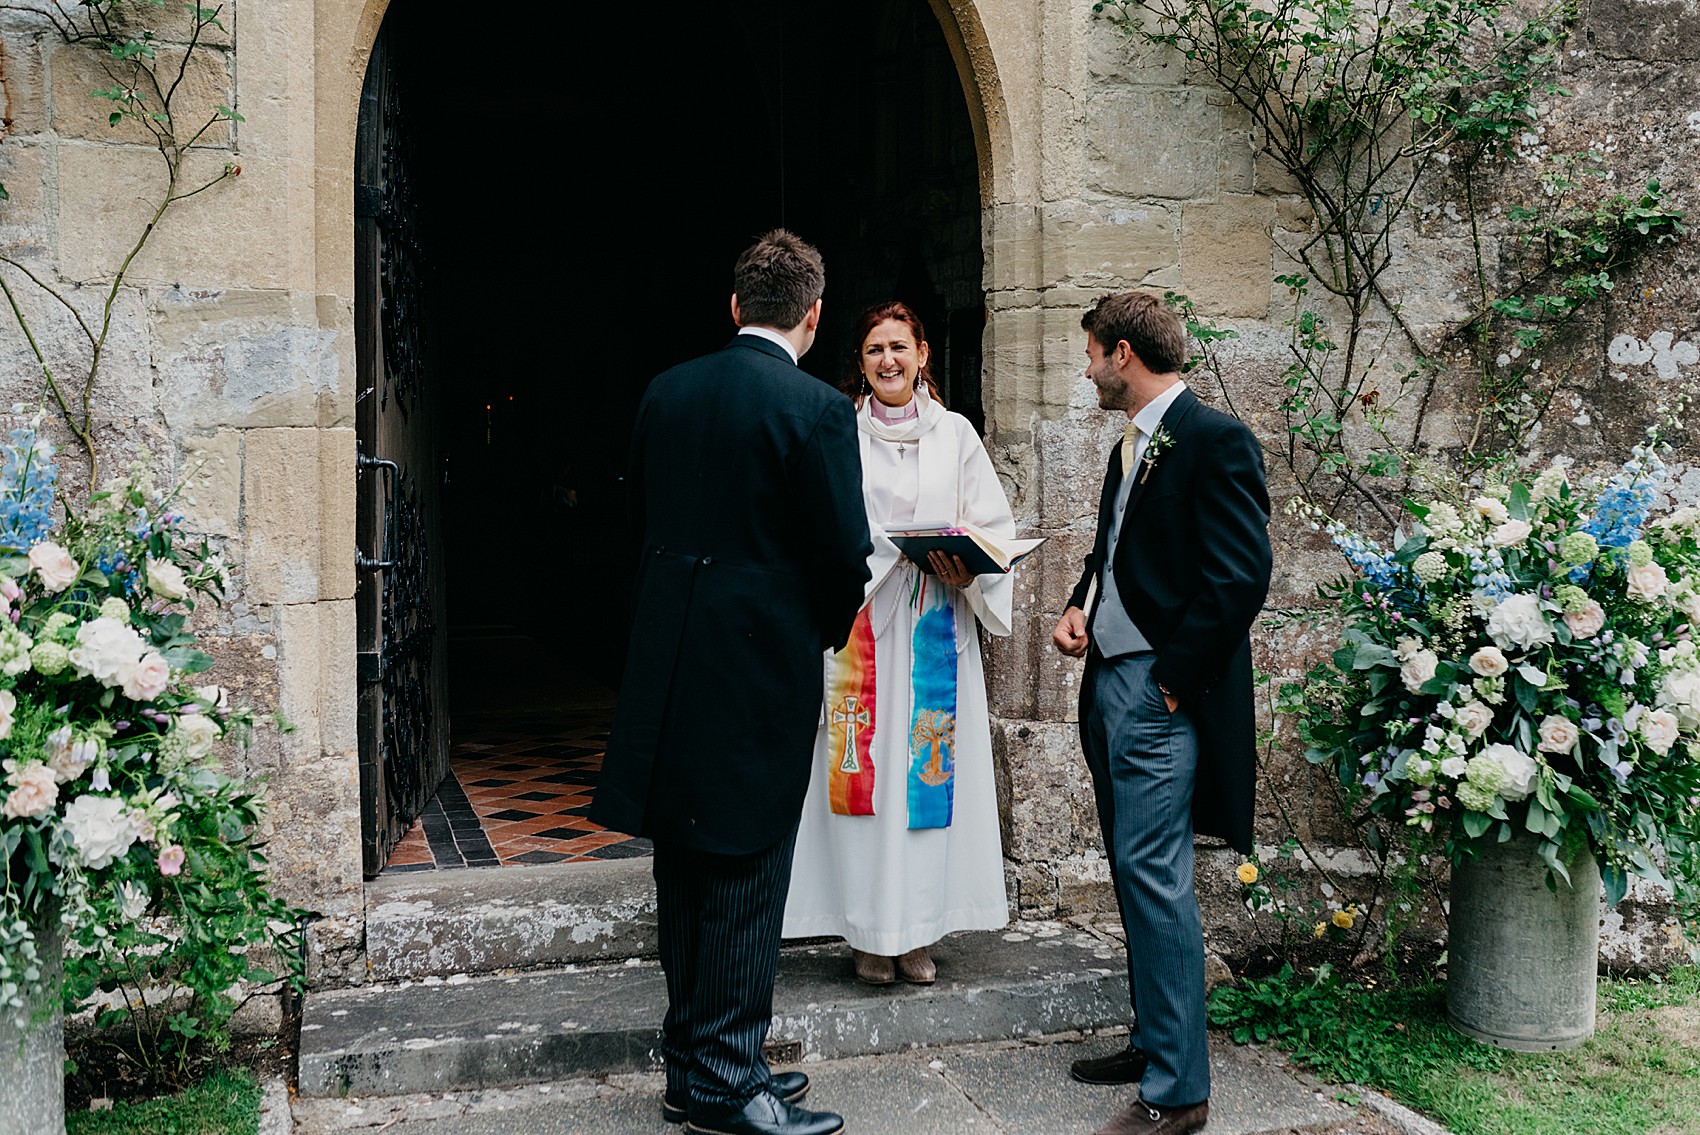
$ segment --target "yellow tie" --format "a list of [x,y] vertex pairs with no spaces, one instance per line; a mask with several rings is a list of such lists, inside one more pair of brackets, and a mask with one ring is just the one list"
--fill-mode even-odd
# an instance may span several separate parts
[[1120,449],[1120,455],[1121,467],[1124,478],[1131,475],[1136,453],[1137,442],[1140,432],[1135,424],[1130,420],[1125,430]]

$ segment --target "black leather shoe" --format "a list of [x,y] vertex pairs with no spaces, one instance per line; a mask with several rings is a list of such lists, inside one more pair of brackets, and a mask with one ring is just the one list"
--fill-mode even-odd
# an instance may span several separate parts
[[845,1130],[842,1116],[829,1112],[814,1112],[785,1101],[765,1090],[758,1093],[739,1110],[707,1116],[692,1115],[684,1130],[691,1135],[839,1135]]
[[1071,1077],[1076,1081],[1098,1085],[1118,1085],[1136,1083],[1142,1079],[1148,1063],[1148,1058],[1142,1050],[1131,1046],[1109,1056],[1097,1058],[1076,1060],[1071,1065]]
[[[806,1096],[810,1087],[808,1076],[799,1072],[773,1073],[768,1089],[786,1103],[796,1103]],[[665,1091],[662,1102],[662,1116],[665,1121],[671,1123],[684,1123],[688,1117],[688,1093],[682,1089]]]

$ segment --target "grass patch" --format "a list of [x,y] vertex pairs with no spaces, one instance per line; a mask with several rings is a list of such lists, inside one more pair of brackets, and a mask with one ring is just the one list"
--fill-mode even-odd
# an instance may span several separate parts
[[1325,1079],[1374,1086],[1462,1135],[1679,1135],[1700,1131],[1700,969],[1682,969],[1661,980],[1602,979],[1600,987],[1597,1035],[1581,1047],[1558,1053],[1526,1054],[1507,1052],[1474,1042],[1452,1031],[1444,1019],[1444,985],[1434,982],[1399,989],[1346,981],[1325,965],[1307,977],[1295,975],[1290,967],[1273,977],[1219,989],[1211,999],[1211,1020],[1240,1040],[1277,1044]]
[[254,1135],[258,1128],[261,1092],[255,1077],[244,1069],[213,1071],[206,1079],[169,1096],[131,1103],[118,1103],[108,1112],[73,1112],[67,1115],[67,1135]]

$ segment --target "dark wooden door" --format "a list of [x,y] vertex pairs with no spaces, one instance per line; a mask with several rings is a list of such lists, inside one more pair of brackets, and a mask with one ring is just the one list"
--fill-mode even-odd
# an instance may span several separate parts
[[411,170],[415,137],[409,132],[405,72],[388,26],[377,37],[362,95],[356,148],[356,311],[358,374],[356,421],[359,450],[357,477],[359,746],[365,874],[374,876],[448,771],[446,626],[441,545],[440,478],[427,312],[428,291]]

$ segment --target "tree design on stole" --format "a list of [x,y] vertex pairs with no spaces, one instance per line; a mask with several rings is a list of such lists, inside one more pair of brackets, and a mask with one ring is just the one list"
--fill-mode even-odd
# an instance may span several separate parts
[[938,786],[950,779],[954,770],[954,734],[956,719],[953,713],[935,709],[921,712],[917,715],[912,732],[912,751],[918,751],[924,747],[930,747],[929,759],[918,775],[919,779],[929,786]]

